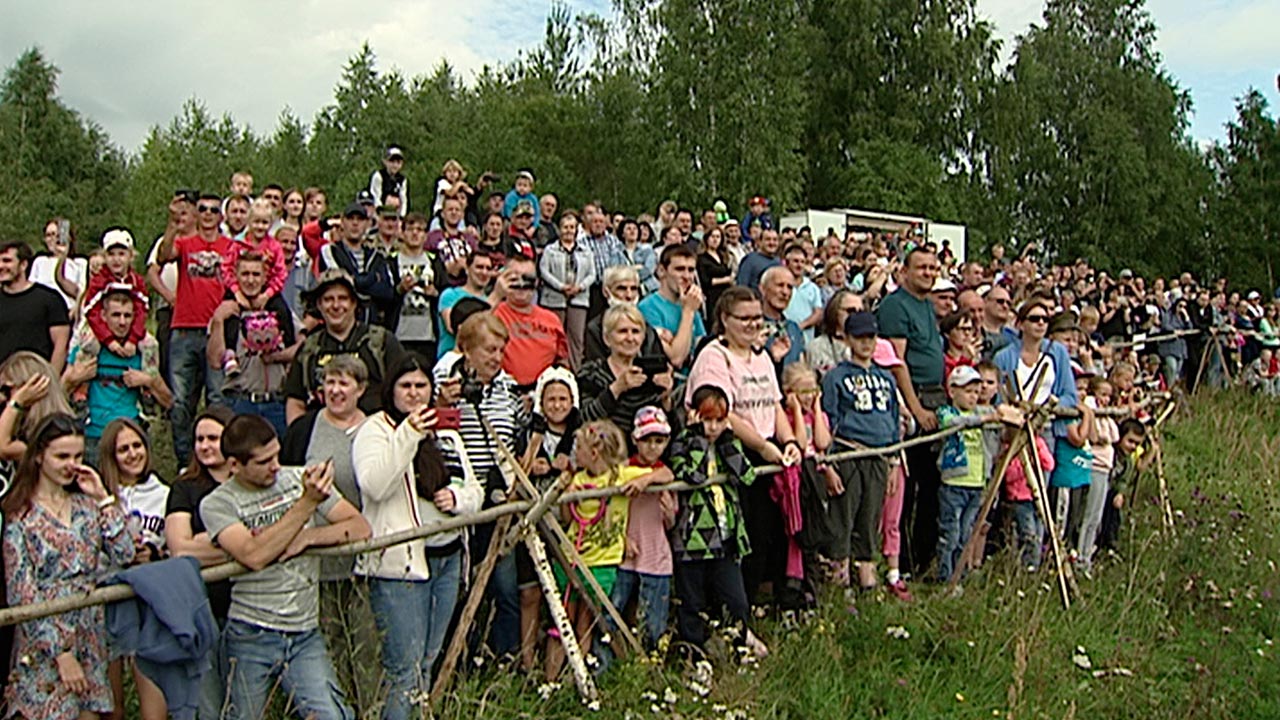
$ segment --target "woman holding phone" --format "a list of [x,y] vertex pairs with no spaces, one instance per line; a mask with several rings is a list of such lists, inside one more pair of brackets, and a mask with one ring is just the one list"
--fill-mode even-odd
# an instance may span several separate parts
[[669,410],[669,392],[673,385],[673,375],[665,356],[645,357],[638,356],[646,335],[645,319],[637,307],[629,303],[611,306],[604,314],[602,324],[605,343],[610,352],[608,356],[587,362],[578,374],[583,420],[609,419],[623,431],[624,437],[630,437],[636,411],[647,405],[659,405]]
[[[396,533],[479,511],[484,491],[474,472],[457,431],[440,430],[440,418],[431,403],[430,363],[412,352],[391,368],[383,393],[383,410],[373,415],[360,428],[354,441],[353,460],[364,515],[371,524],[374,537]],[[385,720],[408,718],[412,713],[415,696],[430,689],[432,669],[444,643],[464,573],[465,530],[455,530],[359,556],[354,573],[369,579],[370,602],[381,639]],[[450,476],[436,441],[446,439],[459,457],[462,473]]]
[[70,221],[59,216],[49,220],[44,227],[43,238],[46,254],[41,254],[32,261],[29,276],[32,282],[46,286],[58,292],[64,300],[70,312],[76,309],[88,277],[88,260],[77,254],[74,247],[75,237]]
[[[84,436],[79,424],[70,415],[54,414],[42,421],[33,433],[14,478],[14,486],[2,503],[5,520],[3,550],[8,583],[6,600],[13,606],[82,595],[94,589],[105,569],[131,564],[135,550],[127,519],[115,496],[109,494],[97,472],[83,464]],[[99,605],[22,623],[16,633],[15,663],[5,692],[6,712],[30,720],[87,720],[112,711],[112,695],[107,679],[107,656],[104,611]]]

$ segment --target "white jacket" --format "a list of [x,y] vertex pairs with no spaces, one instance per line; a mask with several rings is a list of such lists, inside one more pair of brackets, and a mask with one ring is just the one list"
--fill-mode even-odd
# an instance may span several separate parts
[[[363,506],[362,513],[370,524],[374,538],[447,520],[450,515],[439,511],[431,500],[418,498],[412,467],[413,458],[424,433],[418,432],[407,421],[395,426],[385,412],[378,412],[361,425],[353,443],[352,460]],[[363,554],[357,557],[354,572],[358,575],[388,579],[423,581],[429,579],[429,570],[424,548],[444,546],[463,536],[465,531],[457,530]],[[452,515],[465,515],[479,511],[483,498],[483,488],[474,473],[457,432],[440,431],[438,440],[454,443],[462,459],[463,478],[451,477],[449,487],[456,498]]]

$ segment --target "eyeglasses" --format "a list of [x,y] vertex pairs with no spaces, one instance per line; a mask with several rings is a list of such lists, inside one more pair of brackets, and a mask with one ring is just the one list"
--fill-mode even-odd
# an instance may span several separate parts
[[200,213],[219,213],[222,209],[217,205],[199,205],[196,210]]
[[1025,322],[1042,323],[1047,323],[1049,319],[1047,315],[1028,315],[1024,320]]
[[1006,307],[1010,306],[1013,302],[1009,299],[994,299],[991,301],[998,305]]
[[764,318],[762,314],[758,314],[756,315],[729,315],[733,318],[747,324],[762,322]]

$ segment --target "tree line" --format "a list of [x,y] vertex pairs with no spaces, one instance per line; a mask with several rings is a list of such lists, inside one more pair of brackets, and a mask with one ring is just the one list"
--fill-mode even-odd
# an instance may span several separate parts
[[1158,30],[1142,0],[1047,0],[1041,21],[1014,39],[1009,63],[1001,63],[1002,44],[969,0],[616,0],[611,14],[574,14],[564,5],[552,6],[541,43],[465,82],[447,62],[415,77],[381,69],[367,43],[347,62],[331,102],[308,123],[284,108],[273,133],[258,136],[228,115],[217,117],[194,96],[168,124],[154,126],[137,155],[122,153],[96,123],[68,108],[57,96],[57,67],[37,49],[28,50],[8,69],[0,93],[0,164],[13,190],[0,200],[0,231],[6,239],[35,239],[48,216],[68,215],[89,239],[111,224],[126,224],[145,240],[161,231],[164,203],[177,186],[223,190],[233,170],[248,169],[262,182],[321,186],[339,204],[363,187],[388,142],[406,148],[415,205],[424,207],[443,160],[456,157],[472,174],[492,169],[508,185],[517,167],[535,168],[541,189],[556,191],[566,208],[594,199],[625,213],[650,212],[666,198],[699,209],[722,197],[736,211],[750,195],[767,194],[777,213],[804,207],[852,206],[927,216],[970,226],[972,247],[1034,241],[1058,259],[1087,256],[1103,267],[1128,267],[1152,275],[1189,269],[1230,275],[1236,283],[1273,288],[1272,267],[1280,256],[1280,133],[1263,97],[1256,89],[1243,89],[1224,141],[1198,148],[1187,133],[1192,98],[1166,71],[1154,46]]

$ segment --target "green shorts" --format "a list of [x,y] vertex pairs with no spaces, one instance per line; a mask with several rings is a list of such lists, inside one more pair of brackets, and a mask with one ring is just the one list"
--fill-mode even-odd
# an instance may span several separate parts
[[[616,581],[617,571],[616,566],[600,566],[588,568],[592,575],[603,590],[605,595],[611,595]],[[569,577],[559,563],[552,563],[554,576],[556,580],[557,586],[562,594],[565,592]],[[583,569],[577,568],[580,578]]]

